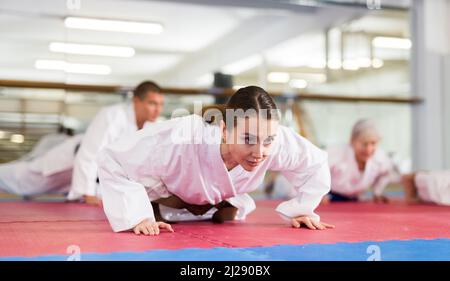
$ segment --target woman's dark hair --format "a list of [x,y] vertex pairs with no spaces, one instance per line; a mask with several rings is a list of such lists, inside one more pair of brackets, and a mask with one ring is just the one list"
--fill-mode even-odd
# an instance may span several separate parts
[[[247,86],[249,87],[240,88],[229,100],[226,105],[227,109],[241,109],[245,111],[249,109],[255,109],[258,113],[260,109],[265,109],[269,111],[278,109],[275,103],[268,93],[263,89],[259,87],[255,86]],[[271,117],[267,118],[270,119]]]
[[[204,107],[202,111],[202,115],[206,122],[213,124],[218,124],[222,120],[227,124],[227,119],[234,120],[235,125],[238,117],[244,117],[249,116],[253,113],[259,114],[263,113],[263,117],[269,120],[273,119],[277,120],[279,119],[277,106],[268,93],[262,88],[255,86],[247,86],[249,87],[240,88],[237,92],[232,95],[227,104],[217,104]],[[232,116],[227,116],[227,114],[232,114]]]
[[[226,111],[231,110],[237,117],[241,117],[241,113],[245,117],[248,113],[253,111],[268,120],[273,120],[271,119],[279,120],[278,110],[276,105],[272,98],[263,88],[255,86],[249,86],[247,87],[241,88],[230,98],[225,107]],[[236,122],[236,118],[234,118],[234,123]],[[225,118],[225,122],[229,118]]]
[[151,92],[154,93],[161,93],[161,89],[155,82],[151,81],[145,81],[141,83],[134,89],[133,94],[134,97],[138,97],[139,99],[143,100],[145,99],[147,94]]

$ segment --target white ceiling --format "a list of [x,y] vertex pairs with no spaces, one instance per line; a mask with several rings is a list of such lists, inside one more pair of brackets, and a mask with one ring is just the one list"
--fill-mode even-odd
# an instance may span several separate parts
[[[280,4],[275,5],[260,1],[261,5],[254,5],[257,1],[206,1],[169,1],[81,0],[81,8],[77,10],[69,10],[66,5],[66,0],[0,0],[0,79],[56,81],[74,83],[113,84],[133,85],[143,79],[156,79],[164,84],[183,85],[188,86],[193,81],[225,65],[244,58],[256,53],[265,52],[270,63],[280,64],[314,59],[322,49],[317,47],[324,44],[320,33],[325,27],[357,17],[367,12],[360,9],[335,7],[331,8],[311,8],[287,9]],[[64,27],[63,20],[67,15],[105,18],[112,19],[161,22],[165,30],[159,35],[133,34],[68,29]],[[48,51],[48,44],[53,41],[124,46],[130,46],[136,49],[136,55],[131,58],[119,58],[58,54]],[[71,74],[66,74],[59,71],[38,70],[34,69],[34,62],[38,59],[63,59],[71,62],[82,63],[105,64],[112,66],[112,73],[106,76]],[[382,31],[403,32],[405,28],[404,20],[394,17],[386,22],[375,16],[370,16],[366,19],[358,21],[356,28],[366,27]]]

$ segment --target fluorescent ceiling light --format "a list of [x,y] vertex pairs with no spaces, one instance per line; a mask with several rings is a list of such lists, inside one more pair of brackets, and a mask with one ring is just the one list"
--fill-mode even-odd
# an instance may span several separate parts
[[341,69],[342,65],[341,60],[337,59],[332,59],[328,61],[327,65],[329,69],[336,70]]
[[130,57],[134,56],[135,52],[134,48],[128,47],[112,46],[100,45],[84,44],[70,43],[56,42],[52,42],[49,46],[49,50],[53,52],[69,54],[94,55],[102,56],[125,57]]
[[2,131],[0,131],[0,139],[2,139],[6,137],[7,133],[8,132]]
[[69,73],[92,74],[101,75],[107,75],[111,73],[111,69],[110,66],[106,65],[90,64],[70,63],[60,60],[37,60],[35,63],[35,68],[39,69],[50,70],[60,70]]
[[361,68],[368,68],[370,67],[379,68],[383,66],[383,62],[381,59],[375,58],[371,60],[370,58],[366,57],[361,57],[356,59],[351,59],[345,60],[341,65],[341,62],[337,60],[331,61],[331,59],[328,63],[328,68],[336,70],[341,68],[341,67],[346,70],[353,70],[351,71],[357,70]]
[[346,70],[355,71],[359,69],[360,68],[359,64],[357,60],[344,60],[343,64],[342,65],[343,69]]
[[293,88],[303,89],[307,87],[308,84],[306,80],[300,79],[292,79],[289,83],[289,85]]
[[283,72],[272,72],[267,75],[267,80],[272,83],[286,83],[289,81],[290,77],[289,73]]
[[327,78],[325,74],[323,73],[293,73],[295,74],[291,74],[291,76],[292,80],[299,79],[304,80],[308,82],[315,83],[322,83],[326,82]]
[[383,60],[376,58],[375,57],[372,61],[372,67],[377,68],[381,68],[384,64]]
[[359,67],[364,68],[368,68],[372,66],[372,60],[370,58],[366,57],[360,57],[362,58],[358,58],[357,60]]
[[261,55],[253,55],[225,66],[221,69],[223,73],[229,74],[232,75],[236,75],[251,69],[261,64],[263,60],[262,59]]
[[411,40],[406,38],[390,37],[376,37],[372,40],[372,45],[375,47],[380,48],[384,48],[403,49],[410,49],[412,45]]
[[71,17],[67,17],[64,22],[64,23],[67,28],[82,29],[104,31],[126,32],[131,33],[154,34],[158,34],[162,32],[163,28],[162,24],[153,22],[138,22],[130,21],[112,20],[89,18]]
[[10,138],[10,141],[14,143],[23,143],[24,141],[24,136],[20,134],[12,134]]

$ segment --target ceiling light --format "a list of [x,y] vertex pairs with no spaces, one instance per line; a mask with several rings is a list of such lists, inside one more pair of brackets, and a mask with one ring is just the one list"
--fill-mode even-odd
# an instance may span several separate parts
[[103,56],[124,57],[130,57],[134,56],[135,52],[133,48],[129,47],[111,46],[102,45],[82,44],[72,43],[52,42],[49,46],[49,50],[53,52],[63,53],[68,54],[93,55]]
[[292,79],[289,83],[289,85],[293,88],[303,89],[307,87],[308,84],[306,80],[300,79]]
[[376,58],[375,57],[372,61],[372,67],[375,68],[381,68],[384,64],[383,60]]
[[364,68],[368,68],[372,66],[372,60],[370,58],[366,57],[360,57],[362,58],[358,58],[357,60],[359,67]]
[[153,22],[141,22],[129,21],[113,20],[101,19],[89,18],[71,17],[67,17],[64,22],[64,23],[67,28],[82,29],[104,31],[126,32],[133,33],[154,34],[158,34],[162,32],[163,28],[162,24]]
[[272,83],[286,83],[289,81],[290,77],[289,73],[283,72],[272,72],[267,75],[267,80]]
[[291,73],[291,80],[299,79],[304,80],[311,83],[322,83],[326,82],[327,78],[325,74],[323,73]]
[[403,49],[410,49],[412,45],[411,40],[406,38],[390,37],[376,37],[372,40],[372,45],[375,47],[380,48],[384,48]]
[[334,60],[329,60],[327,64],[328,68],[334,70],[336,70],[341,69],[342,65],[341,61],[337,59],[332,59]]

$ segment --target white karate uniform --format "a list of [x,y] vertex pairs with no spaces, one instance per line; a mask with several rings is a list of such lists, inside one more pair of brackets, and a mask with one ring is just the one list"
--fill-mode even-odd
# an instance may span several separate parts
[[60,133],[53,133],[55,134],[51,134],[45,135],[39,139],[40,140],[36,143],[31,151],[22,157],[21,156],[20,160],[27,161],[33,159],[42,155],[54,147],[58,145],[70,137],[69,135]]
[[60,144],[49,150],[44,154],[29,161],[17,161],[0,165],[0,190],[6,192],[24,196],[31,195],[35,195],[47,193],[64,193],[69,191],[76,146],[80,144],[83,135],[78,135],[70,137]]
[[99,174],[104,210],[114,231],[129,230],[145,219],[155,221],[150,201],[174,194],[189,204],[217,204],[225,199],[238,209],[237,219],[242,219],[255,208],[254,202],[247,193],[254,191],[262,182],[267,170],[280,171],[297,188],[297,197],[280,204],[276,210],[286,219],[304,215],[316,220],[321,218],[313,212],[330,188],[330,175],[327,163],[327,154],[288,128],[280,126],[272,146],[270,156],[251,172],[246,171],[239,165],[228,172],[220,153],[221,131],[219,127],[205,123],[201,117],[195,114],[155,124],[125,137],[104,149],[99,158]]
[[113,142],[122,136],[127,135],[138,130],[135,115],[133,103],[120,103],[101,109],[91,122],[86,132],[81,146],[77,154],[75,161],[72,180],[72,186],[68,196],[68,200],[75,200],[80,198],[84,195],[99,196],[97,188],[98,168],[96,159],[100,150],[107,145]]
[[358,165],[355,156],[354,150],[350,144],[345,144],[331,147],[327,150],[331,176],[331,191],[344,196],[352,197],[356,197],[367,191],[371,186],[375,195],[380,196],[388,184],[394,182],[399,182],[400,176],[396,171],[394,165],[388,156],[378,147],[373,155],[368,161],[363,172],[359,171]]
[[450,170],[445,171],[423,172],[417,172],[415,179],[415,184],[417,188],[417,192],[420,199],[427,202],[435,203],[441,205],[450,205]]

